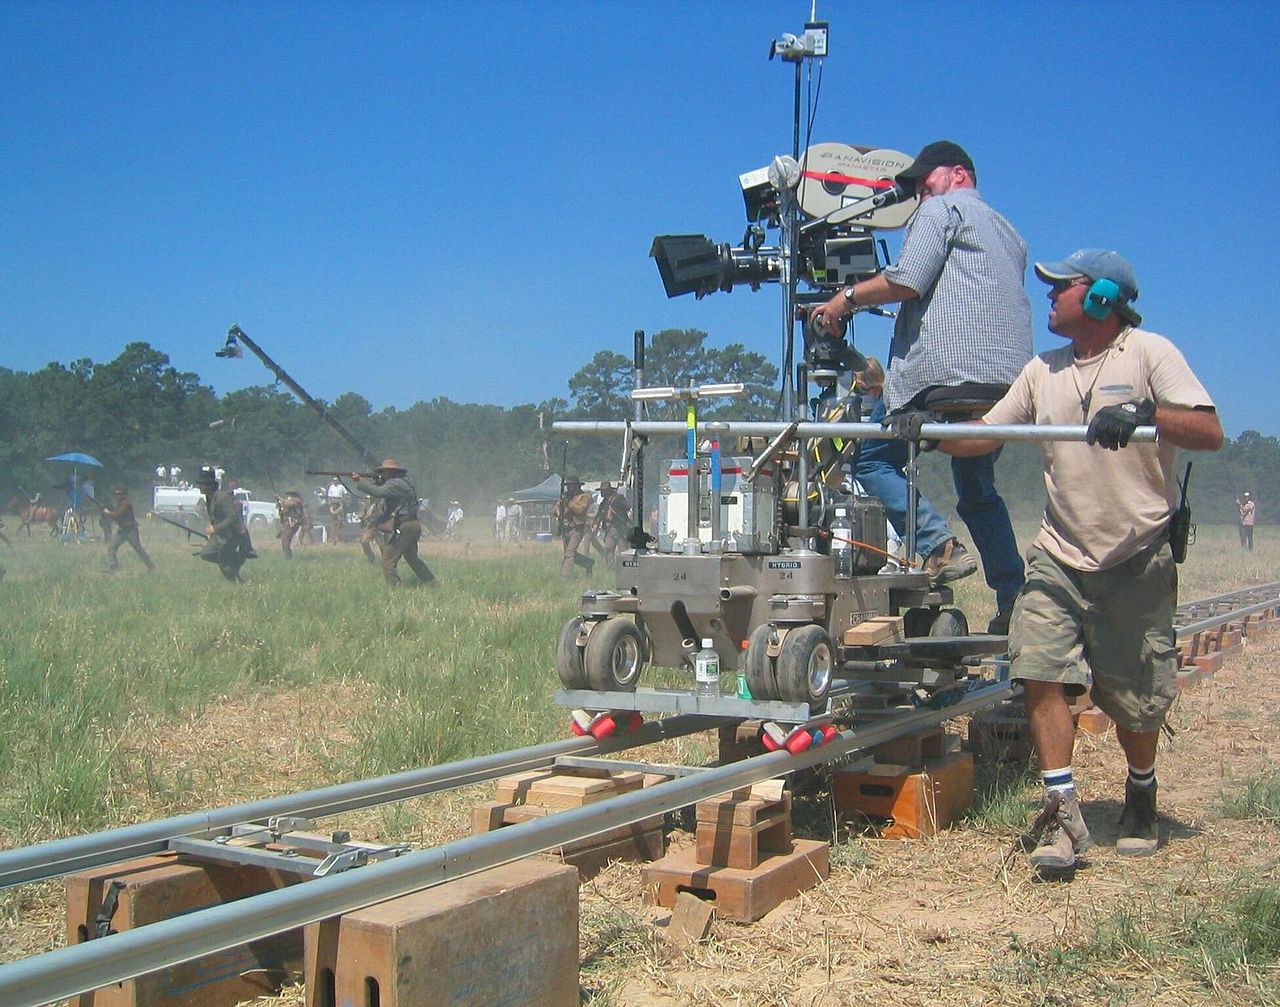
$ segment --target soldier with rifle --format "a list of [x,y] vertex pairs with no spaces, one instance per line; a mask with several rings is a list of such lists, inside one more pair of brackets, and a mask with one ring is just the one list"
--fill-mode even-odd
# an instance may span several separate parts
[[611,567],[615,566],[617,550],[620,544],[626,541],[630,511],[629,503],[624,494],[614,488],[610,482],[606,481],[600,484],[601,500],[594,519],[592,531],[597,546],[607,564]]
[[277,536],[280,540],[283,554],[286,559],[292,559],[292,542],[303,528],[306,521],[305,505],[300,493],[295,490],[289,490],[282,496],[276,496],[280,526]]
[[[401,583],[396,565],[403,557],[423,585],[434,585],[438,582],[433,573],[418,555],[418,544],[423,530],[418,515],[419,497],[407,474],[407,469],[394,459],[389,458],[373,469],[372,482],[361,487],[364,493],[381,501],[381,520],[377,528],[390,534],[383,547],[381,564],[387,584],[393,588]],[[360,483],[368,474],[351,473],[352,482]]]
[[219,482],[213,468],[203,465],[195,478],[195,486],[203,493],[209,521],[206,531],[208,540],[205,546],[196,556],[217,564],[224,578],[233,582],[241,582],[240,570],[247,557],[242,550],[243,539],[247,538],[247,529],[244,523],[241,504],[232,493],[219,488]]
[[572,578],[574,565],[581,566],[590,576],[595,560],[578,552],[589,531],[589,512],[592,499],[590,494],[584,491],[581,480],[575,477],[565,478],[561,494],[554,508],[557,531],[563,543],[562,578]]
[[112,573],[118,569],[117,552],[122,544],[128,543],[144,564],[148,572],[152,572],[156,569],[154,564],[140,542],[139,529],[136,517],[125,486],[119,484],[113,488],[115,503],[114,509],[98,505],[104,521],[108,520],[113,523],[113,530],[107,548],[107,570]]

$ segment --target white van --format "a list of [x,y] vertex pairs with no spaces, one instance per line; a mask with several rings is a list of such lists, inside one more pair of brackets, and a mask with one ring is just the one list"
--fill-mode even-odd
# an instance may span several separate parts
[[[203,528],[206,518],[201,491],[193,487],[154,486],[152,511],[178,521],[192,528]],[[274,502],[253,500],[248,489],[238,488],[233,493],[241,503],[246,523],[252,532],[274,530],[278,523],[278,513]]]

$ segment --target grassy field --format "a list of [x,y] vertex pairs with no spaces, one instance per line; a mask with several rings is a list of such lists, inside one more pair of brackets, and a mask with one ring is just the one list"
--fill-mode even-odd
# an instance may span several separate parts
[[[307,547],[286,563],[265,539],[240,588],[223,582],[214,567],[193,558],[179,534],[147,526],[142,534],[160,570],[149,576],[127,551],[116,575],[103,573],[101,546],[21,539],[1,550],[0,619],[0,846],[5,847],[501,750],[565,736],[566,713],[553,705],[555,641],[587,581],[562,581],[554,547],[497,548],[489,542],[428,543],[424,554],[442,582],[439,588],[389,590],[354,545]],[[983,964],[984,982],[1020,988],[1019,1003],[1092,1002],[1075,975],[1136,953],[1152,955],[1180,977],[1189,950],[1176,942],[1194,931],[1196,950],[1227,946],[1231,933],[1252,927],[1242,977],[1238,956],[1222,953],[1212,981],[1243,1004],[1273,977],[1280,898],[1272,881],[1279,783],[1259,770],[1239,792],[1234,811],[1273,852],[1250,884],[1225,888],[1218,914],[1137,947],[1126,928],[1170,921],[1157,891],[1114,902],[1120,917],[1055,924],[1048,944],[1039,938]],[[636,900],[584,900],[584,986],[593,1004],[732,1003],[725,988],[666,999],[663,966]],[[1182,573],[1184,599],[1275,580],[1280,549],[1261,532],[1255,553],[1241,552],[1233,528],[1204,528]],[[468,802],[487,798],[465,793],[353,817],[357,835],[431,843],[466,832]],[[1033,796],[1025,770],[986,775],[969,836],[995,836],[1001,849],[1018,832]],[[15,936],[7,957],[57,943],[57,892],[49,886],[0,897],[0,926]],[[833,859],[851,891],[894,877],[903,858],[856,837],[835,835]],[[958,602],[979,630],[993,612],[989,593],[977,576],[956,586]],[[713,752],[709,738],[678,742],[655,758],[696,763]],[[1072,997],[1032,996],[1044,970],[1071,978]],[[845,998],[794,999],[742,980],[760,1003],[845,1003]],[[739,946],[735,930],[718,927],[709,959]],[[850,986],[892,1003],[915,1001],[885,987]],[[1219,711],[1215,721],[1248,720],[1266,713],[1243,704],[1235,714]],[[761,965],[753,960],[714,964],[750,974]],[[1211,1002],[1198,978],[1188,1002]],[[685,964],[695,972],[707,963],[697,957]],[[970,1002],[989,1002],[977,986]]]

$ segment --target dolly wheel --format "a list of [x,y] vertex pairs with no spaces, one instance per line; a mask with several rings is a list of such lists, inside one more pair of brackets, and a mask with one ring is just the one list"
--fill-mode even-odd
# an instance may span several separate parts
[[928,636],[936,638],[966,636],[970,633],[967,620],[963,613],[957,608],[945,608],[938,611],[929,628]]
[[582,616],[576,616],[565,625],[558,640],[556,655],[556,667],[561,682],[564,688],[572,690],[588,689],[588,683],[584,668],[583,648],[577,642],[583,626]]
[[589,636],[583,660],[585,675],[589,688],[601,691],[634,691],[643,668],[645,648],[640,631],[633,622],[624,618],[613,618],[605,621],[596,626]]
[[767,652],[773,628],[770,624],[766,623],[759,626],[750,634],[745,654],[745,672],[748,688],[753,700],[773,700],[778,698],[778,694],[773,661]]
[[812,712],[824,707],[834,668],[834,650],[830,637],[823,627],[811,624],[794,628],[786,634],[776,665],[776,675],[780,699],[787,702],[808,703]]

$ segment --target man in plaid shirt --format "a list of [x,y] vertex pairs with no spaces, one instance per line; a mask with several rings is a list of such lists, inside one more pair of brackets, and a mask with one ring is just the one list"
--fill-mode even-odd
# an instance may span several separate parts
[[[946,140],[929,144],[895,181],[914,188],[922,203],[907,228],[899,261],[874,277],[845,288],[812,312],[836,336],[855,309],[900,301],[883,395],[891,424],[895,414],[942,407],[946,399],[996,401],[1032,357],[1031,310],[1023,285],[1027,245],[1008,221],[984,202],[976,187],[976,171],[969,155],[958,145]],[[1008,616],[1026,575],[1006,507],[994,484],[995,453],[975,458],[951,458],[953,477],[958,497],[957,507],[983,560],[986,579],[997,595],[998,613],[989,631],[1008,632]],[[926,557],[926,569],[937,584],[973,573],[974,560],[954,538]]]

